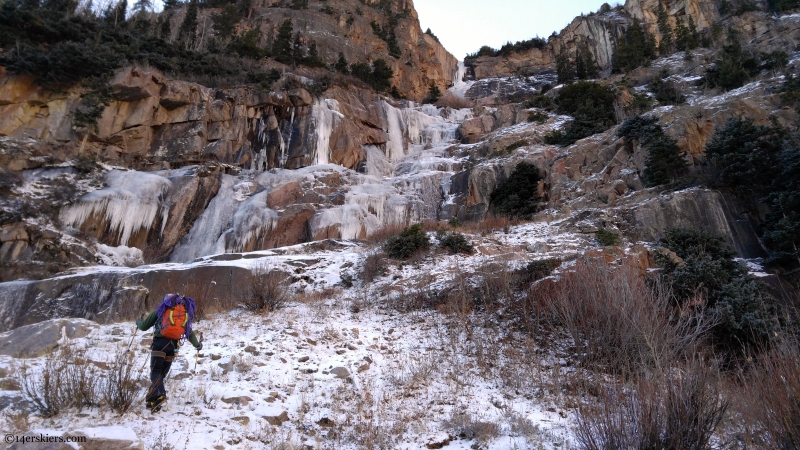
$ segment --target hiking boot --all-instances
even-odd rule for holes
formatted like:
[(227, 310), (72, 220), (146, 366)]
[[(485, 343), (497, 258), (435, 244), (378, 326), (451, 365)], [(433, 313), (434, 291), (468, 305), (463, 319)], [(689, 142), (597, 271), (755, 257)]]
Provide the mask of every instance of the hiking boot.
[(155, 413), (159, 412), (162, 408), (167, 399), (166, 395), (160, 395), (152, 401), (148, 402), (148, 409), (152, 412), (150, 413)]

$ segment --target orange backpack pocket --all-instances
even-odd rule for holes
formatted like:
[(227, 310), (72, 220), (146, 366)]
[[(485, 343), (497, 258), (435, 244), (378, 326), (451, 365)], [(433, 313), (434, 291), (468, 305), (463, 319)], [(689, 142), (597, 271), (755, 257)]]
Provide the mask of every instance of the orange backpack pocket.
[(188, 321), (188, 316), (184, 305), (179, 304), (172, 308), (165, 311), (162, 321), (160, 331), (161, 335), (169, 339), (178, 340), (185, 334), (185, 327)]

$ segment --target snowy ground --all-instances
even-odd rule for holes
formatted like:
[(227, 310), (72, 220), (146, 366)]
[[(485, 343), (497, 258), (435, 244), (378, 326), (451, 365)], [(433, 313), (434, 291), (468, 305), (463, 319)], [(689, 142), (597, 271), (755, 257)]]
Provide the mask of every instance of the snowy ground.
[[(194, 329), (204, 332), (205, 346), (199, 357), (188, 344), (174, 364), (167, 383), (170, 400), (162, 414), (186, 433), (160, 433), (163, 422), (145, 411), (140, 398), (133, 409), (121, 417), (97, 408), (69, 411), (49, 420), (32, 413), (24, 422), (26, 431), (62, 432), (90, 427), (119, 426), (128, 428), (145, 441), (145, 448), (242, 448), (317, 448), (324, 449), (389, 448), (416, 449), (451, 440), (445, 448), (480, 449), (570, 448), (572, 415), (564, 404), (559, 383), (562, 372), (571, 370), (550, 346), (541, 349), (532, 339), (480, 315), (454, 316), (430, 310), (401, 313), (386, 305), (416, 289), (440, 288), (461, 274), (474, 278), (488, 263), (499, 263), (512, 270), (528, 261), (556, 256), (564, 258), (591, 244), (583, 236), (560, 232), (556, 225), (529, 223), (507, 229), (469, 235), (477, 251), (473, 256), (449, 255), (438, 250), (412, 263), (390, 262), (383, 276), (368, 284), (358, 280), (364, 257), (373, 251), (363, 245), (309, 254), (300, 246), (249, 254), (247, 258), (231, 261), (202, 258), (189, 264), (295, 266), (305, 260), (306, 284), (297, 281), (290, 305), (271, 314), (255, 315), (240, 309), (201, 320)], [(133, 338), (134, 324), (104, 325), (71, 345), (89, 348), (89, 360), (102, 364), (132, 341), (142, 384), (146, 385), (150, 333), (139, 333)], [(44, 365), (45, 357), (23, 360), (0, 356), (0, 371), (19, 371), (23, 362), (36, 370)], [(342, 286), (342, 275), (349, 273), (357, 280), (351, 288)], [(8, 410), (0, 421), (21, 423)], [(10, 390), (0, 395), (19, 396), (19, 391)]]

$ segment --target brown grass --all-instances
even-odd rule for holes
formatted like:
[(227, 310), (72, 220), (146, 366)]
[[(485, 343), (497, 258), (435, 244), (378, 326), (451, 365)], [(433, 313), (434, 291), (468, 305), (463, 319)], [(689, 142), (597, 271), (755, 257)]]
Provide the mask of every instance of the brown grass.
[(492, 214), (487, 214), (482, 220), (473, 222), (467, 222), (459, 227), (459, 231), (471, 234), (479, 234), (483, 236), (498, 232), (508, 232), (510, 227), (525, 223), (522, 221), (517, 219), (513, 219), (506, 216), (499, 216)]
[(456, 95), (451, 92), (446, 92), (435, 104), (436, 106), (443, 107), (447, 107), (455, 109), (472, 108), (475, 106), (475, 101), (456, 96)]

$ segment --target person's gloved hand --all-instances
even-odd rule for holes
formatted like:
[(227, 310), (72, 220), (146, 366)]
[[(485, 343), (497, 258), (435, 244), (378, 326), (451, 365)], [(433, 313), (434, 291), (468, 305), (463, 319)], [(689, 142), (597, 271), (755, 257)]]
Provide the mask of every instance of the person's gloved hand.
[(142, 320), (141, 318), (136, 320), (136, 324), (137, 328), (140, 328), (142, 323), (143, 323), (143, 318)]
[(198, 351), (202, 350), (203, 346), (202, 341), (201, 343), (197, 343), (199, 344), (195, 347), (197, 351)]

